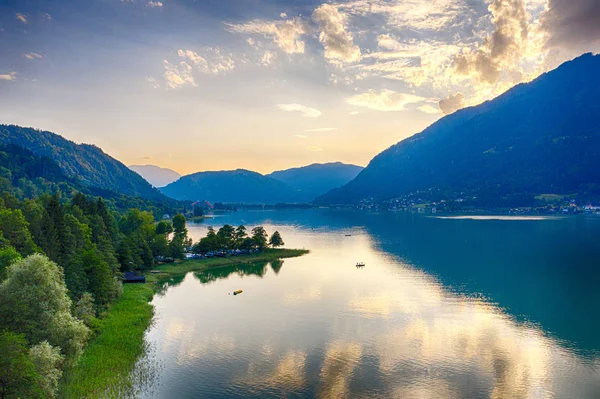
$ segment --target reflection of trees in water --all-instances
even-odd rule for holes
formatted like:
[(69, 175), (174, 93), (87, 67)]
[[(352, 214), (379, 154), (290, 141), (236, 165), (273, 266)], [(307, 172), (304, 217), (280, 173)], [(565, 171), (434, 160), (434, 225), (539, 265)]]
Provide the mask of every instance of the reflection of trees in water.
[[(268, 270), (266, 265), (269, 265), (275, 274), (278, 274), (283, 265), (284, 261), (280, 259), (267, 262), (261, 262), (241, 264), (236, 265), (210, 268), (204, 271), (194, 272), (194, 277), (198, 279), (202, 284), (207, 284), (222, 279), (228, 278), (231, 274), (235, 273), (242, 277), (253, 275), (262, 278)], [(158, 280), (156, 292), (160, 295), (164, 295), (169, 287), (176, 287), (182, 283), (185, 278), (186, 274), (181, 274)]]
[(185, 278), (185, 274), (181, 274), (177, 275), (173, 275), (167, 278), (161, 279), (157, 282), (156, 287), (156, 293), (159, 295), (163, 295), (166, 293), (167, 289), (171, 287), (175, 287), (181, 284)]
[[(258, 263), (242, 264), (238, 265), (214, 268), (194, 273), (194, 276), (203, 284), (210, 283), (220, 279), (225, 279), (234, 273), (242, 277), (247, 276), (257, 276), (261, 278), (263, 277), (267, 270), (267, 266), (268, 262), (256, 262)], [(279, 261), (281, 263), (274, 267), (271, 261), (271, 266), (276, 273), (280, 270), (283, 261)]]
[(274, 260), (270, 262), (271, 269), (273, 270), (276, 275), (278, 274), (283, 265), (284, 261), (285, 260), (279, 259), (278, 260)]

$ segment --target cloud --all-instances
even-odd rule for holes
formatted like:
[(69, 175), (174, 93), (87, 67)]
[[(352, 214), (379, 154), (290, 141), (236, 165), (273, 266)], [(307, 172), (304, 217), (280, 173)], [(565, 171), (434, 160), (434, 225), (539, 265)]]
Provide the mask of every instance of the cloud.
[(159, 83), (155, 78), (151, 77), (147, 77), (146, 80), (151, 84), (153, 88), (157, 89), (160, 88), (160, 84)]
[(432, 31), (440, 31), (446, 28), (455, 26), (461, 18), (468, 14), (468, 8), (464, 0), (406, 0), (400, 1), (378, 0), (354, 0), (340, 6), (345, 9), (349, 13), (362, 16), (377, 15), (381, 15), (386, 18), (386, 26), (401, 30)]
[(440, 100), (438, 104), (441, 111), (445, 114), (451, 114), (464, 107), (465, 103), (465, 99), (463, 94), (460, 92), (452, 96), (452, 95), (447, 98)]
[(167, 87), (171, 89), (175, 89), (180, 88), (188, 84), (195, 87), (196, 85), (194, 78), (192, 74), (192, 68), (189, 64), (185, 62), (181, 62), (176, 65), (170, 63), (166, 60), (163, 61), (165, 70), (164, 75), (166, 81)]
[(280, 13), (280, 17), (283, 18), (287, 18), (287, 14), (285, 12), (281, 12), (283, 13)]
[(277, 21), (253, 20), (243, 24), (226, 24), (228, 30), (232, 32), (250, 35), (259, 35), (272, 40), (280, 49), (289, 54), (298, 53), (304, 53), (305, 49), (305, 44), (301, 37), (305, 35), (309, 32), (307, 24), (299, 18), (294, 18), (289, 20)]
[(307, 146), (309, 147), (305, 147), (308, 151), (315, 152), (319, 152), (323, 151), (323, 148), (316, 146)]
[(163, 7), (163, 3), (159, 1), (150, 1), (145, 5), (152, 8), (158, 8)]
[(18, 13), (16, 15), (16, 19), (20, 21), (25, 24), (29, 23), (27, 18), (24, 14)]
[(323, 44), (325, 50), (324, 54), (325, 60), (332, 61), (355, 62), (360, 60), (361, 54), (360, 48), (354, 44), (352, 34), (346, 30), (345, 26), (346, 20), (346, 16), (340, 12), (336, 7), (328, 4), (324, 4), (313, 10), (312, 18), (319, 26), (321, 31), (319, 37), (320, 42)]
[(16, 78), (16, 72), (9, 72), (11, 73), (4, 74), (0, 74), (0, 80), (12, 81), (13, 80)]
[(356, 115), (360, 113), (359, 111), (352, 111), (347, 114), (351, 115)]
[(297, 134), (293, 136), (299, 139), (306, 139), (307, 137), (306, 135), (298, 134)]
[(429, 104), (426, 104), (416, 108), (420, 111), (429, 114), (438, 114), (440, 113), (440, 109)]
[(380, 111), (400, 111), (405, 110), (407, 105), (414, 104), (426, 101), (428, 99), (415, 95), (402, 93), (398, 93), (390, 90), (385, 89), (379, 92), (372, 90), (347, 98), (346, 101), (348, 104), (367, 108)]
[(542, 27), (548, 33), (546, 47), (563, 47), (574, 46), (579, 47), (583, 45), (600, 43), (600, 1), (596, 0), (549, 0), (548, 5), (548, 10), (542, 15)]
[(145, 156), (141, 159), (148, 160), (152, 159), (152, 156)]
[(273, 63), (276, 58), (277, 58), (277, 54), (271, 51), (267, 50), (266, 50), (261, 58), (260, 62), (263, 66), (267, 66)]
[(202, 73), (216, 74), (222, 74), (232, 70), (235, 68), (235, 62), (232, 54), (226, 54), (222, 53), (221, 49), (217, 47), (206, 47), (202, 49), (203, 56), (191, 50), (178, 49), (177, 53), (179, 57), (185, 58), (195, 65)]
[(493, 85), (498, 80), (503, 70), (512, 70), (527, 50), (529, 27), (529, 17), (524, 0), (493, 0), (489, 7), (495, 28), (494, 32), (488, 37), (482, 47), (472, 52), (465, 52), (457, 56), (455, 62), (456, 72), (462, 75), (467, 75)]
[(321, 128), (307, 129), (303, 131), (306, 132), (321, 132), (334, 131), (339, 129), (336, 127), (330, 128), (332, 127), (330, 127), (328, 128)]
[(321, 116), (323, 114), (319, 110), (312, 108), (299, 104), (279, 104), (275, 106), (282, 111), (295, 112), (300, 112), (306, 117), (312, 117), (312, 118)]
[(30, 60), (39, 59), (43, 58), (42, 55), (39, 54), (34, 52), (29, 52), (31, 53), (27, 53), (23, 54), (23, 58), (24, 57)]
[(50, 20), (52, 20), (52, 18), (51, 14), (47, 13), (42, 13), (41, 15), (43, 19)]

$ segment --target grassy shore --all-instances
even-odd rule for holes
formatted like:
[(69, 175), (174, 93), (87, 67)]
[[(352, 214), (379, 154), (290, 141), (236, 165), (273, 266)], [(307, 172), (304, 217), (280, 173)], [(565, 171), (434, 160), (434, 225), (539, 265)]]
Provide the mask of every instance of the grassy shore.
[[(174, 263), (158, 265), (152, 270), (157, 270), (161, 272), (157, 278), (163, 278), (169, 276), (184, 274), (188, 272), (199, 271), (205, 270), (211, 268), (221, 267), (235, 265), (239, 265), (271, 261), (284, 258), (288, 258), (301, 256), (309, 252), (308, 250), (294, 249), (268, 249), (256, 254), (232, 256), (234, 257), (215, 258), (196, 260), (188, 260)], [(156, 281), (155, 275), (147, 275), (147, 281), (152, 282)]]
[[(58, 397), (65, 398), (84, 398), (117, 397), (124, 384), (128, 383), (128, 377), (138, 358), (144, 351), (144, 333), (150, 324), (153, 313), (153, 308), (150, 302), (154, 293), (152, 285), (148, 284), (130, 284), (124, 286), (123, 294), (111, 307), (104, 319), (98, 335), (91, 340), (80, 360), (76, 366), (65, 371)], [(116, 394), (110, 396), (111, 391)]]
[(269, 249), (256, 254), (231, 257), (184, 261), (156, 266), (154, 270), (160, 270), (160, 275), (147, 274), (147, 284), (126, 284), (122, 295), (111, 307), (103, 321), (97, 336), (91, 340), (78, 364), (64, 373), (59, 392), (59, 398), (79, 398), (120, 397), (129, 382), (129, 377), (138, 359), (144, 352), (144, 334), (151, 322), (153, 314), (153, 308), (150, 302), (155, 291), (155, 282), (159, 279), (191, 272), (233, 265), (249, 264), (299, 256), (306, 254), (308, 250), (282, 249)]

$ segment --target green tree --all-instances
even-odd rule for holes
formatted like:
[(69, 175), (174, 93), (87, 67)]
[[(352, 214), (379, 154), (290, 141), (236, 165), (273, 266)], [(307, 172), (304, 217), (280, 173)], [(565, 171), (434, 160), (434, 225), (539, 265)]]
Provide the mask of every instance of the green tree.
[(267, 247), (268, 238), (268, 234), (262, 226), (258, 226), (252, 229), (252, 239), (254, 242), (255, 247), (259, 249), (263, 249)]
[(182, 259), (184, 252), (184, 247), (187, 239), (187, 235), (186, 220), (183, 214), (178, 214), (173, 217), (173, 237), (169, 245), (170, 251), (172, 257)]
[(39, 377), (35, 370), (35, 366), (29, 356), (29, 350), (27, 346), (27, 342), (24, 336), (7, 331), (0, 333), (0, 398), (18, 398), (43, 397), (43, 393), (36, 389)]
[(6, 278), (6, 271), (9, 265), (15, 261), (21, 259), (21, 257), (14, 247), (10, 246), (8, 240), (4, 239), (0, 231), (0, 283)]
[(185, 216), (181, 214), (176, 214), (173, 218), (173, 230), (175, 235), (180, 235), (186, 237), (187, 237), (187, 233), (186, 222)]
[(62, 375), (62, 365), (64, 358), (60, 353), (59, 348), (52, 347), (46, 340), (30, 348), (29, 356), (33, 364), (38, 377), (37, 385), (46, 398), (54, 398), (57, 394), (59, 381)]
[(169, 234), (173, 232), (173, 226), (168, 222), (163, 220), (157, 223), (155, 233), (165, 235)]
[(150, 246), (154, 256), (170, 256), (169, 242), (165, 234), (157, 234), (153, 238)]
[(220, 244), (222, 248), (230, 249), (234, 247), (234, 239), (235, 231), (234, 227), (228, 224), (225, 224), (218, 230), (217, 235)]
[(28, 228), (29, 224), (25, 219), (21, 211), (17, 209), (15, 210), (3, 209), (5, 210), (0, 210), (0, 231), (5, 239), (9, 241), (10, 245), (14, 247), (21, 255), (26, 256), (35, 253), (38, 249), (33, 240)]
[(269, 246), (270, 245), (274, 248), (285, 245), (280, 234), (278, 231), (275, 231), (270, 238), (269, 242)]
[(239, 225), (236, 229), (234, 234), (235, 246), (236, 248), (240, 248), (241, 245), (243, 241), (247, 236), (247, 234), (246, 227), (243, 225)]
[(69, 362), (74, 361), (80, 356), (89, 334), (88, 328), (79, 320), (73, 317), (71, 313), (71, 301), (68, 296), (61, 270), (56, 264), (41, 254), (35, 254), (14, 263), (8, 269), (8, 278), (0, 284), (0, 330), (6, 327), (19, 334), (24, 334), (28, 342), (34, 345), (46, 340), (53, 346), (60, 348), (61, 352)]
[(94, 303), (94, 297), (89, 292), (85, 292), (78, 301), (75, 307), (74, 315), (79, 319), (83, 321), (88, 327), (92, 326), (95, 322), (96, 317), (96, 313)]

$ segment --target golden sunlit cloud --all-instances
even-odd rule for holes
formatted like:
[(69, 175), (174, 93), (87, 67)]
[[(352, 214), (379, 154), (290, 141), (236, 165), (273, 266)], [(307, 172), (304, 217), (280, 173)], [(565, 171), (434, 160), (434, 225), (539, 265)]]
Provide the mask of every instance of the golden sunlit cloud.
[(407, 105), (420, 103), (425, 101), (428, 99), (415, 95), (402, 93), (398, 93), (391, 90), (384, 89), (378, 92), (373, 90), (350, 97), (346, 99), (347, 104), (364, 107), (379, 111), (401, 111), (405, 110)]
[(345, 26), (346, 22), (346, 18), (344, 14), (340, 13), (336, 7), (328, 4), (323, 4), (314, 10), (312, 17), (315, 22), (319, 25), (321, 31), (318, 38), (325, 48), (324, 55), (325, 59), (331, 62), (341, 61), (344, 62), (354, 62), (359, 60), (361, 55), (360, 48), (354, 44), (352, 34), (346, 30)]
[(277, 21), (254, 20), (243, 24), (226, 24), (228, 31), (250, 35), (258, 35), (272, 40), (280, 49), (289, 54), (300, 53), (304, 53), (305, 49), (305, 43), (301, 38), (309, 32), (307, 24), (299, 18), (289, 19), (291, 20)]
[(302, 105), (293, 103), (294, 104), (277, 104), (276, 107), (280, 110), (290, 112), (301, 112), (305, 117), (309, 117), (313, 118), (321, 116), (323, 114), (319, 110)]
[(25, 24), (29, 23), (27, 18), (24, 14), (18, 13), (16, 15), (16, 19), (20, 21)]
[(22, 56), (30, 60), (40, 59), (43, 58), (40, 54), (33, 52), (29, 53), (26, 53)]
[(9, 72), (11, 73), (4, 74), (0, 74), (0, 80), (10, 81), (14, 80), (16, 76), (16, 72)]

